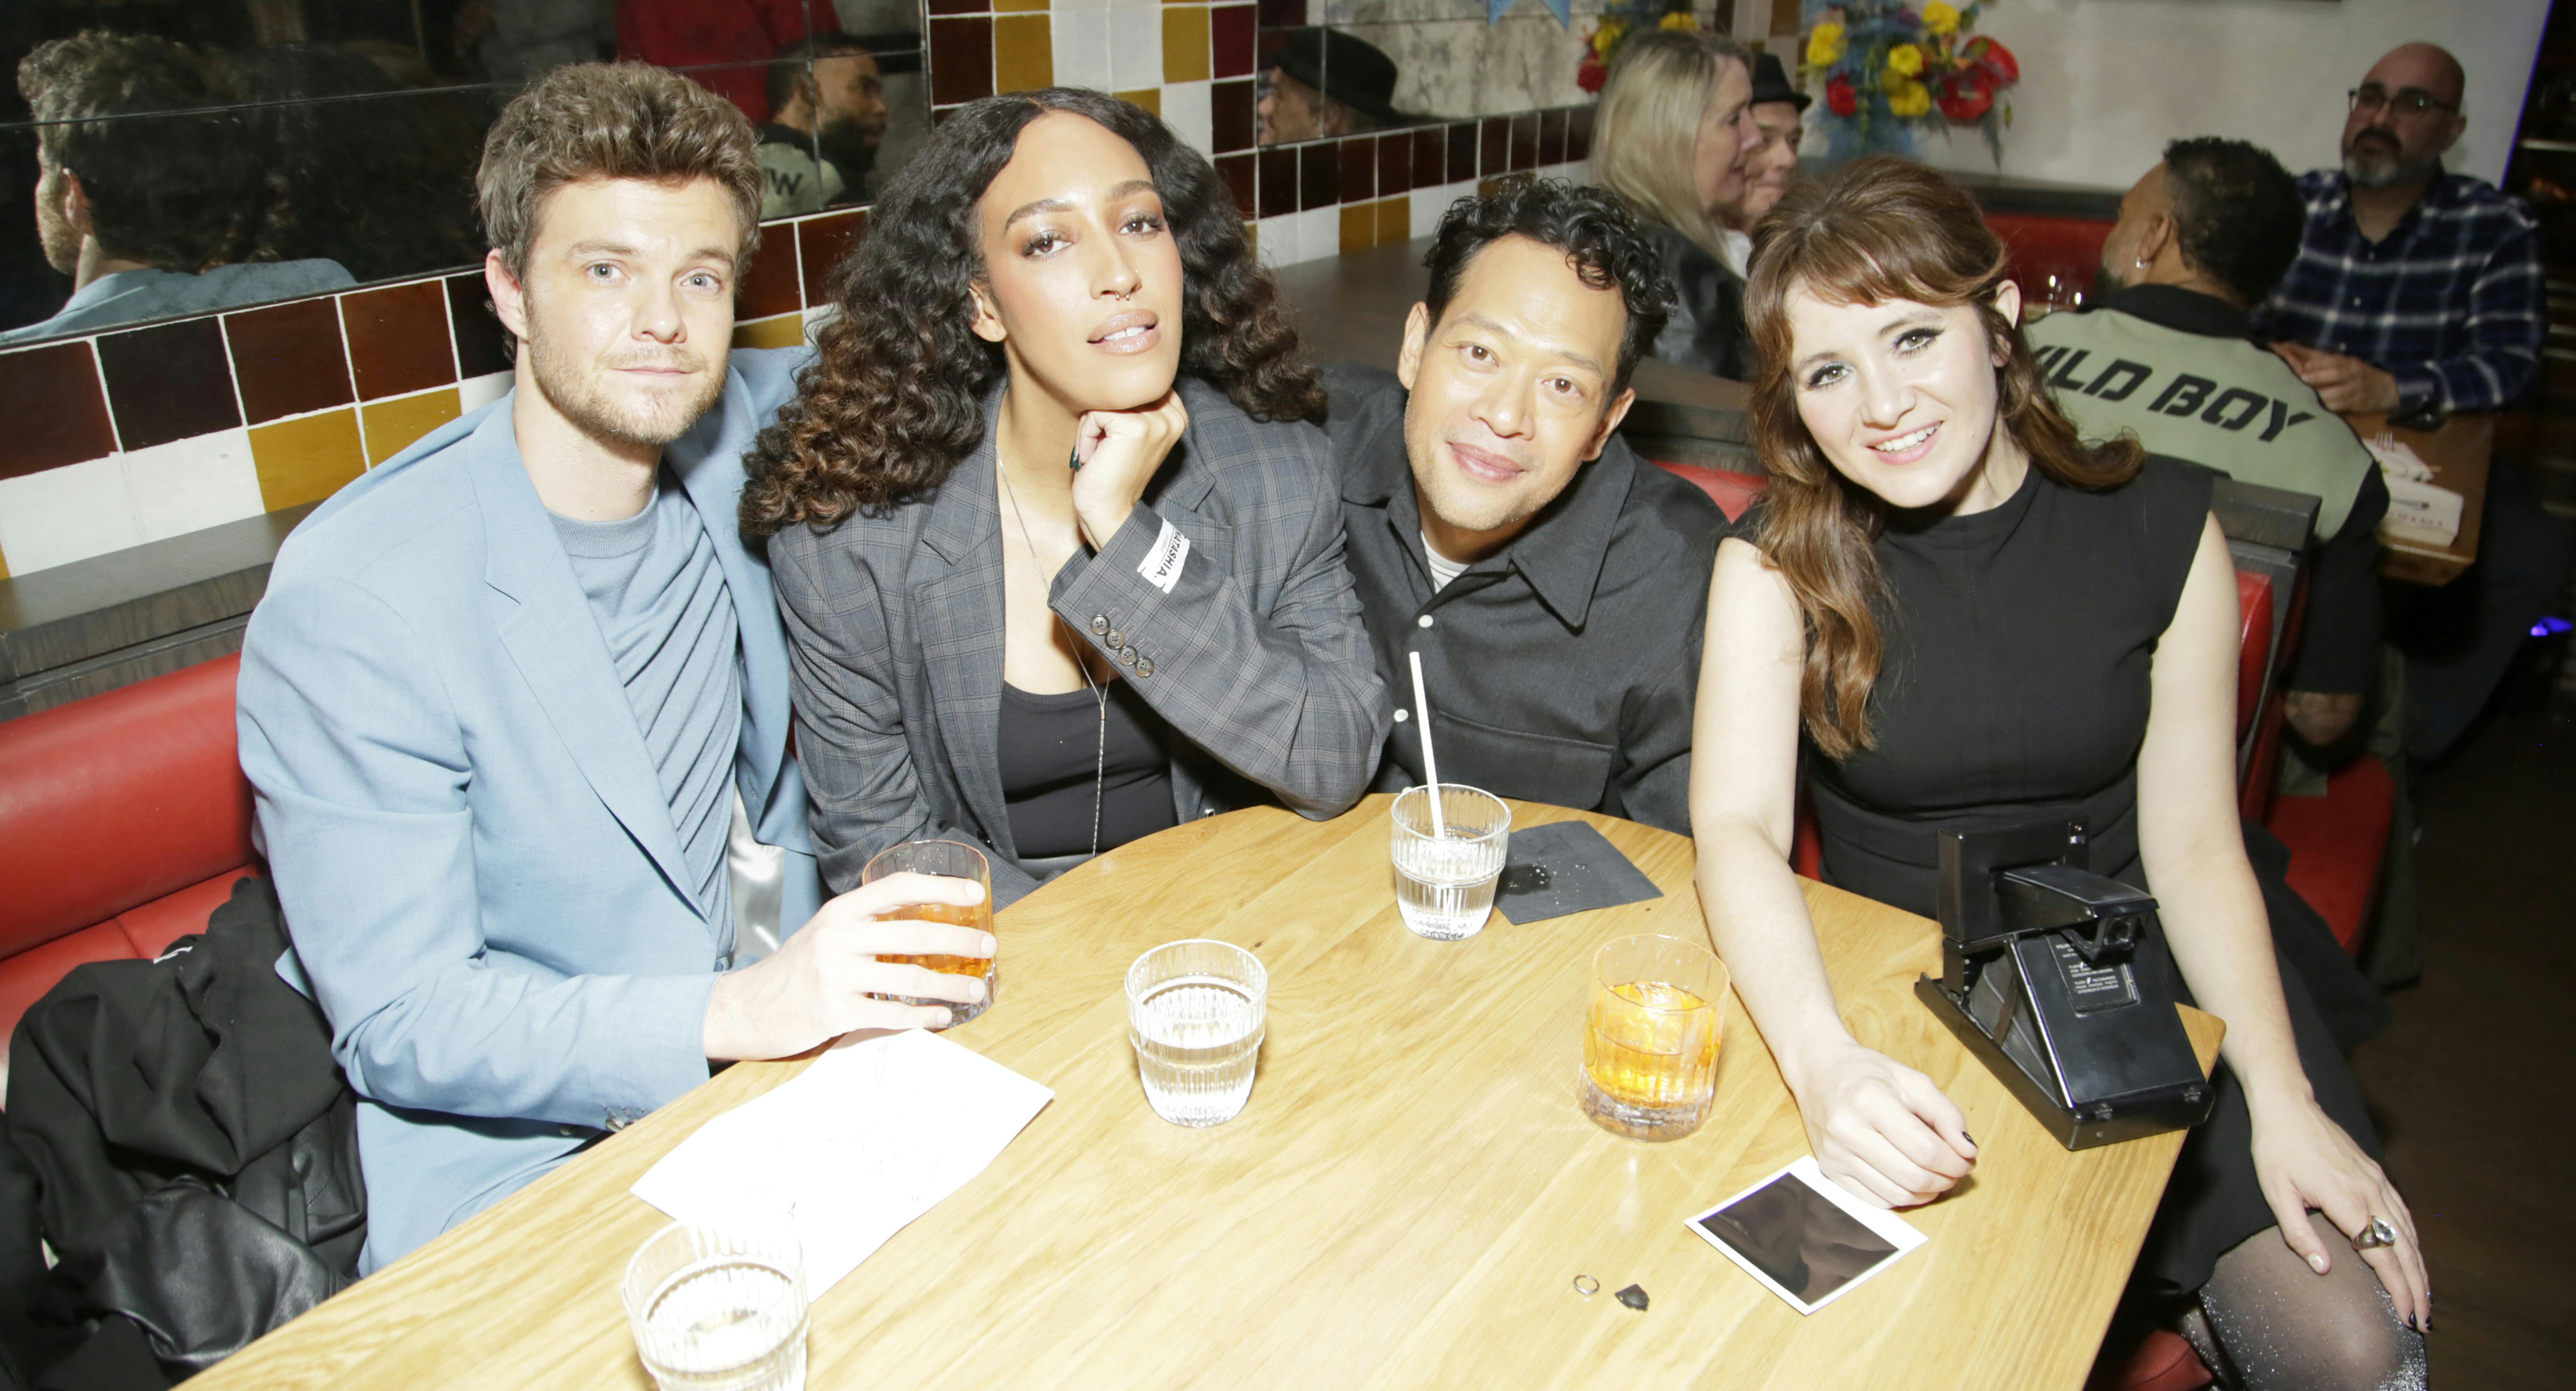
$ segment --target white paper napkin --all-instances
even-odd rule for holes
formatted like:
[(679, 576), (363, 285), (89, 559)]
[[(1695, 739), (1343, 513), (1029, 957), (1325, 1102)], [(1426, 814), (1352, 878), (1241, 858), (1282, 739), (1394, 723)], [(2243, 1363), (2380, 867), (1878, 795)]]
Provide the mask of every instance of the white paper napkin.
[(809, 1298), (820, 1296), (900, 1230), (979, 1174), (1052, 1098), (1053, 1091), (956, 1043), (925, 1031), (855, 1036), (827, 1052), (797, 1078), (711, 1121), (658, 1162), (629, 1191), (679, 1221), (718, 1226), (791, 1221), (802, 1245)]

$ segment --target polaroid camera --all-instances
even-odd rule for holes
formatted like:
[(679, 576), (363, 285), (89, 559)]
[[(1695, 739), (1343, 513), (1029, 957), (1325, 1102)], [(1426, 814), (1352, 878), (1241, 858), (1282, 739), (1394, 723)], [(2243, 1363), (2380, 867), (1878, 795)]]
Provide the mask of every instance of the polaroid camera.
[(1944, 934), (1943, 977), (1918, 980), (1917, 995), (2068, 1149), (2084, 1149), (2191, 1127), (2207, 1117), (2213, 1095), (2177, 1013), (2172, 970), (2152, 897), (2087, 869), (2086, 831), (2076, 822), (2049, 822), (1970, 832), (1939, 831), (1938, 915)]

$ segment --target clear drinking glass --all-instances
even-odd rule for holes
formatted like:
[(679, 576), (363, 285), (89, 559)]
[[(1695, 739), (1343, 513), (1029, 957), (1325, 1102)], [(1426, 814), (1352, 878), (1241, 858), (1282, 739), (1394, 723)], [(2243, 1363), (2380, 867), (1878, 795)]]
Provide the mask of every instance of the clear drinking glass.
[[(979, 848), (959, 842), (929, 839), (894, 846), (873, 857), (862, 870), (861, 884), (868, 884), (896, 873), (910, 872), (970, 879), (984, 888), (984, 899), (970, 907), (930, 904), (900, 908), (891, 915), (895, 919), (928, 921), (968, 927), (989, 933), (994, 931), (989, 862)], [(987, 990), (983, 1002), (970, 1005), (952, 1005), (955, 1025), (977, 1018), (996, 998), (998, 986), (997, 959), (936, 955), (882, 955), (881, 962), (920, 965), (941, 973), (982, 977)], [(913, 1005), (947, 1005), (951, 1002), (924, 998), (894, 997)]]
[[(1407, 927), (1427, 940), (1461, 940), (1481, 930), (1490, 915), (1497, 885), (1507, 855), (1510, 814), (1506, 805), (1492, 794), (1461, 784), (1413, 787), (1400, 794), (1393, 807), (1392, 852), (1400, 911)], [(1445, 835), (1433, 836), (1431, 797), (1439, 796)]]
[(1133, 962), (1126, 978), (1131, 1037), (1145, 1094), (1156, 1115), (1176, 1124), (1201, 1128), (1226, 1122), (1242, 1112), (1252, 1087), (1265, 1028), (1267, 973), (1253, 954), (1226, 942), (1192, 938), (1151, 949)]
[(1606, 1129), (1633, 1138), (1656, 1141), (1684, 1138), (1701, 1127), (1712, 1103), (1729, 979), (1726, 967), (1703, 945), (1670, 936), (1632, 936), (1605, 943), (1594, 956), (1582, 1069), (1582, 1110)]
[(789, 1230), (731, 1231), (674, 1223), (646, 1242), (630, 1260), (620, 1288), (641, 1359), (661, 1391), (801, 1391), (806, 1379), (808, 1311), (798, 1244)]

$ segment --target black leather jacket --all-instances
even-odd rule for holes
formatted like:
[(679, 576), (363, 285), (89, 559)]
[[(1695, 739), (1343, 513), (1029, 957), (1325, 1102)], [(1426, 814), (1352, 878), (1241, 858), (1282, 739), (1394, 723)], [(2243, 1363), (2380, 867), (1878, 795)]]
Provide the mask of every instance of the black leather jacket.
[(1711, 253), (1671, 227), (1648, 223), (1643, 229), (1657, 247), (1676, 290), (1676, 305), (1648, 355), (1683, 367), (1741, 381), (1751, 378), (1754, 363), (1744, 318), (1744, 282)]

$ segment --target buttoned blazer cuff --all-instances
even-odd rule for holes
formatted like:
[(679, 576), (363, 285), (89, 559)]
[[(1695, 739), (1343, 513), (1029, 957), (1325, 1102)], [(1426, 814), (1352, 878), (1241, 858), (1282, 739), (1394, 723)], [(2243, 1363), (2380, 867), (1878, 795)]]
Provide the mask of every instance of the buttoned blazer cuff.
[(693, 1089), (711, 1076), (704, 1045), (707, 1008), (718, 973), (633, 978), (628, 1000), (634, 1027), (611, 1054), (581, 1060), (594, 1079), (603, 1114), (577, 1122), (616, 1130)]
[(1078, 552), (1060, 571), (1052, 588), (1051, 606), (1081, 637), (1132, 677), (1151, 677), (1158, 657), (1154, 644), (1158, 623), (1215, 591), (1223, 581), (1215, 560), (1196, 546), (1180, 562), (1173, 588), (1168, 594), (1144, 573), (1159, 551), (1166, 520), (1140, 501), (1100, 550), (1087, 555)]

